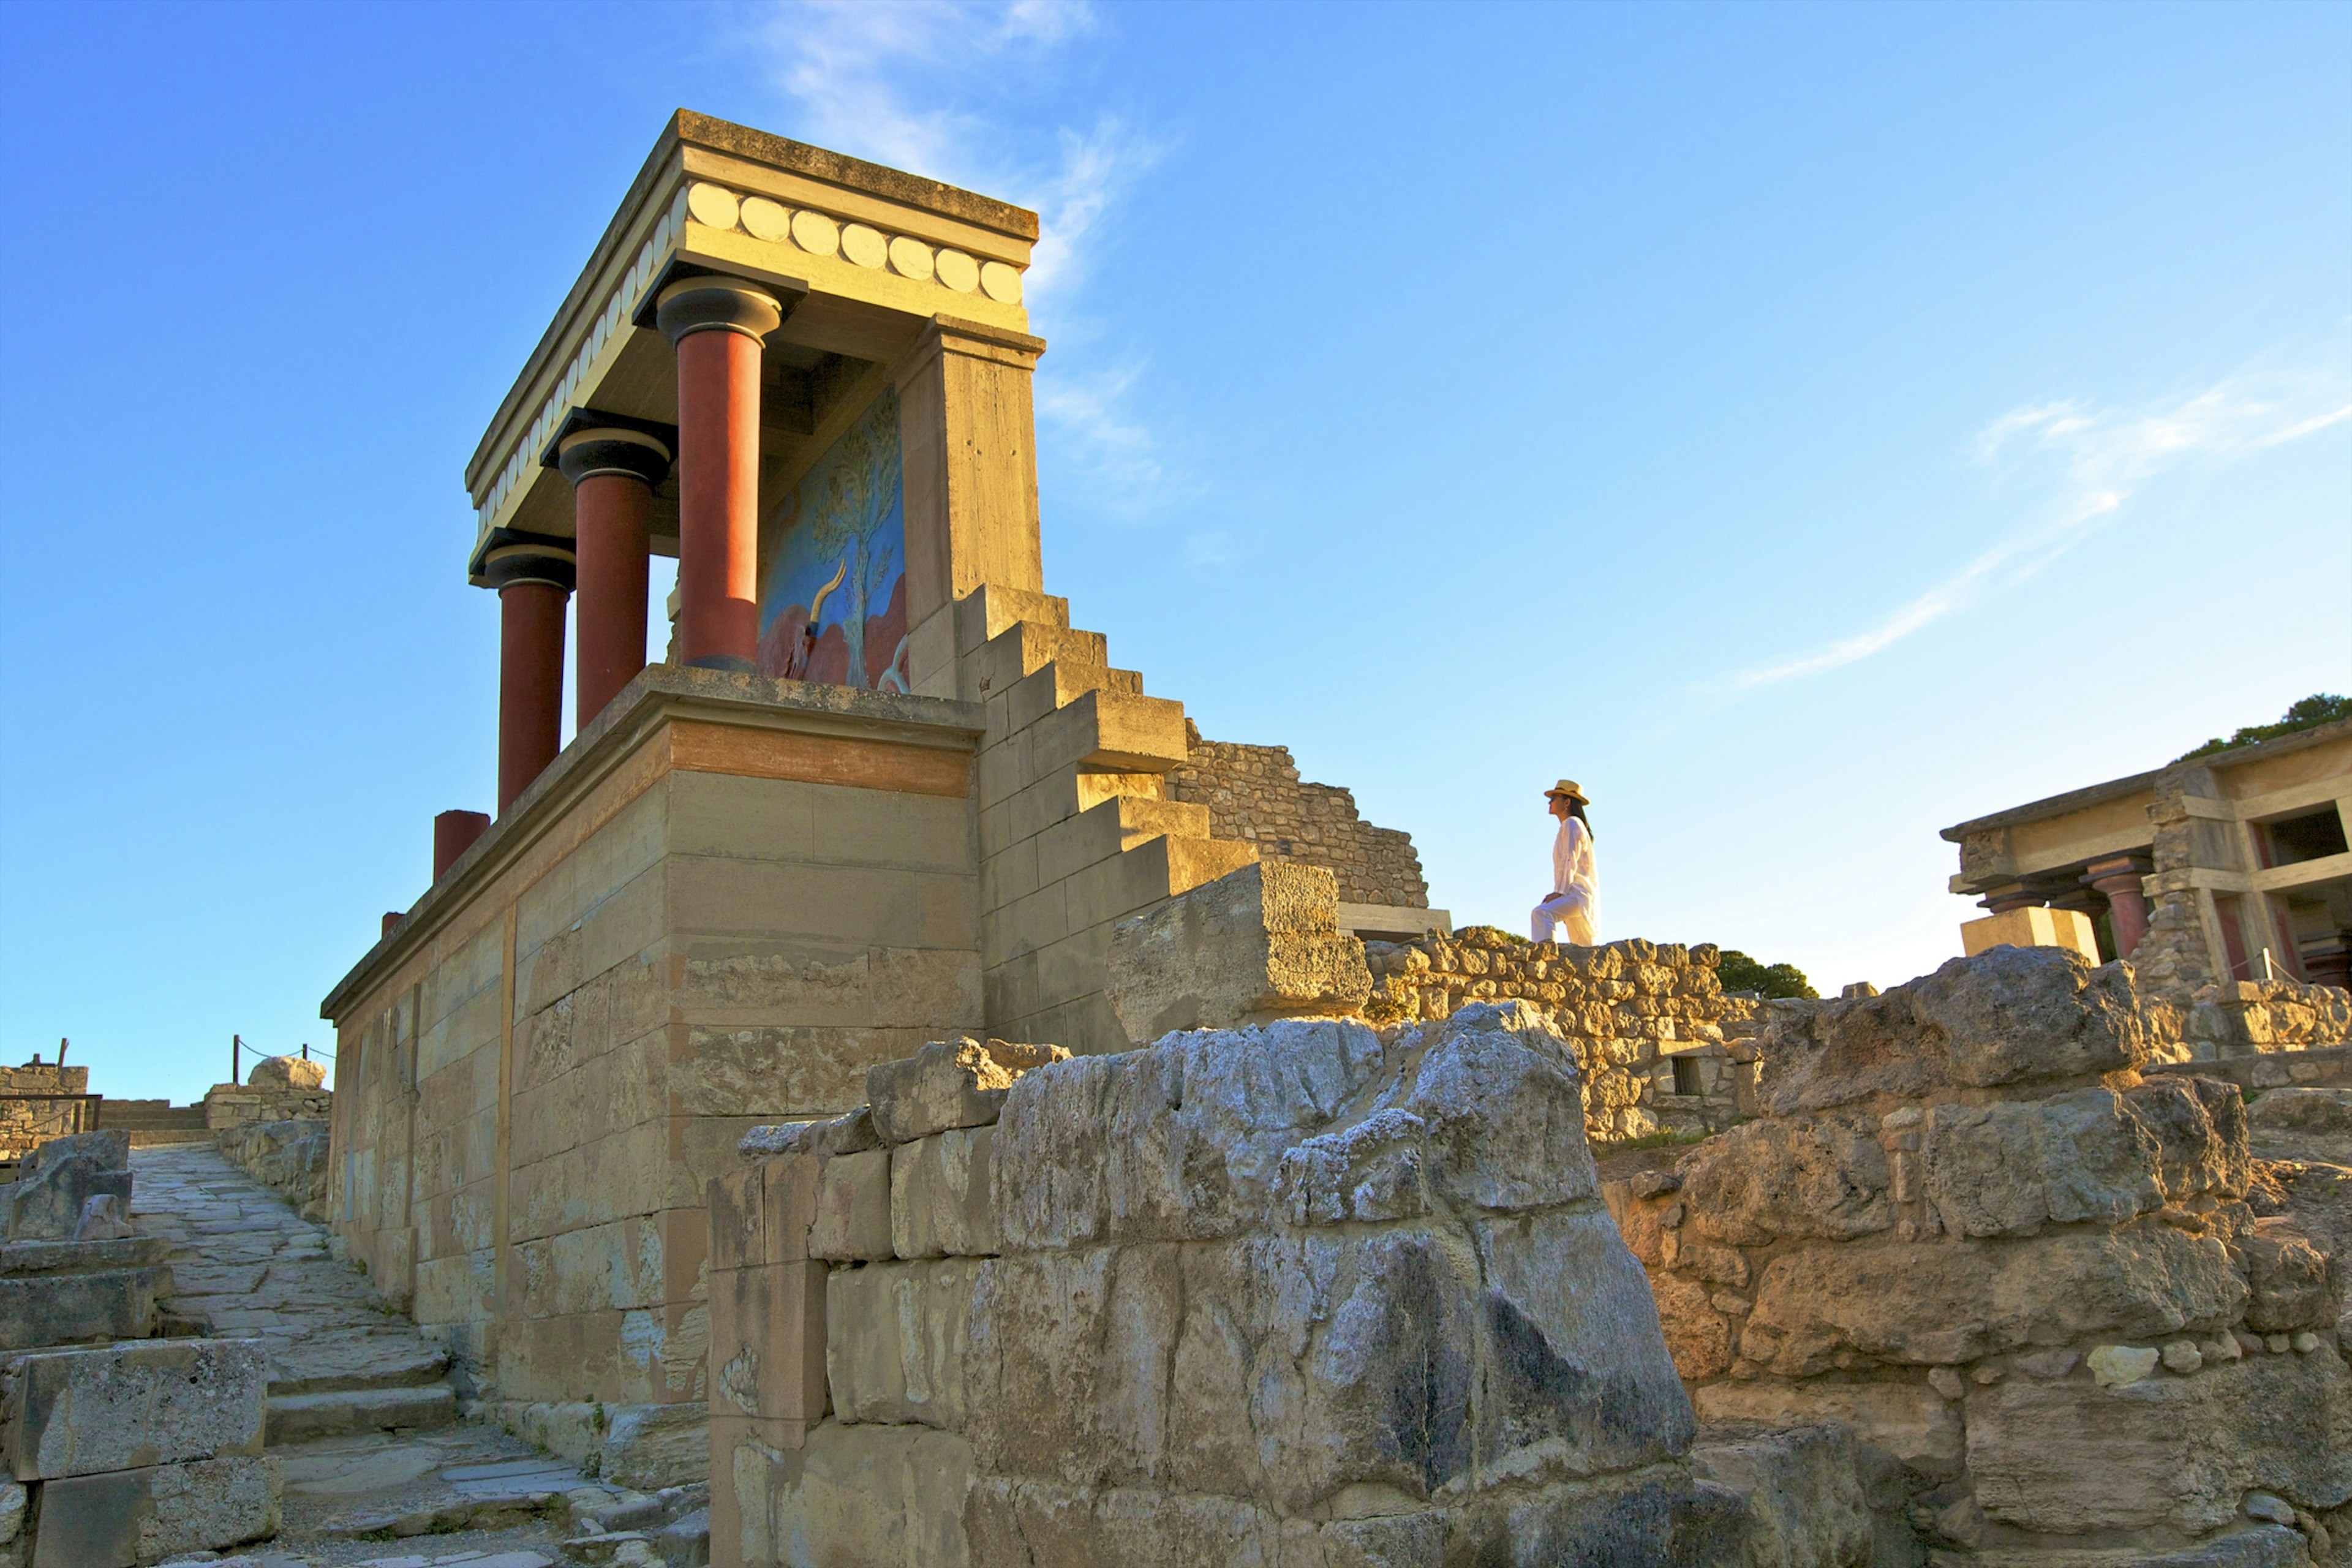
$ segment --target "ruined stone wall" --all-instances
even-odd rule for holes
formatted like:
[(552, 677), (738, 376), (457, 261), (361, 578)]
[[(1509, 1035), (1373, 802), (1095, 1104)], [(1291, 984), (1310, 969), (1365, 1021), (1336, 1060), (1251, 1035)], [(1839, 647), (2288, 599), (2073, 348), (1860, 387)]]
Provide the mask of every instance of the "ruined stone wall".
[[(1037, 1047), (950, 1042), (868, 1075), (870, 1106), (841, 1120), (762, 1131), (745, 1144), (768, 1159), (712, 1184), (711, 1548), (715, 1568), (789, 1563), (1093, 1563), (1153, 1568), (1215, 1563), (1418, 1568), (1472, 1563), (1850, 1563), (1864, 1560), (1872, 1534), (1848, 1437), (1828, 1428), (1695, 1453), (1692, 1419), (1637, 1268), (1599, 1201), (1572, 1053), (1529, 1004), (1511, 1001), (1388, 1032), (1341, 1018), (1179, 1034), (1129, 1054), (1063, 1059)], [(1703, 1478), (1742, 1475), (1758, 1499)]]
[(1287, 748), (1204, 741), (1188, 720), (1189, 760), (1168, 775), (1168, 798), (1207, 806), (1213, 837), (1255, 844), (1262, 859), (1297, 861), (1326, 867), (1335, 873), (1343, 902), (1419, 908), (1428, 906), (1428, 889), (1409, 835), (1363, 822), (1349, 789), (1302, 781)]
[[(1670, 1345), (1703, 1419), (1850, 1420), (1888, 1468), (1878, 1505), (1907, 1519), (1940, 1548), (2177, 1546), (2266, 1518), (2297, 1525), (2321, 1561), (2352, 1500), (2352, 1373), (2347, 1370), (2352, 1170), (2310, 1190), (2338, 1195), (2305, 1202), (2307, 1165), (2273, 1166), (2252, 1156), (2241, 1089), (2180, 1069), (2141, 1078), (2179, 1045), (2159, 1037), (2124, 964), (2096, 968), (2061, 950), (1998, 948), (1883, 994), (1770, 1010), (1761, 1043), (1760, 1118), (1710, 1139), (1675, 1163), (1610, 1185), (1608, 1200), (1651, 1279)], [(2352, 1124), (2327, 1089), (2272, 1090), (2318, 1099), (2279, 1120)], [(2231, 1562), (2304, 1562), (2303, 1542), (2289, 1543)]]
[(1473, 1003), (1515, 999), (1529, 1002), (1570, 1044), (1581, 1067), (1590, 1138), (1602, 1143), (1659, 1131), (1658, 1081), (1673, 1085), (1672, 1056), (1702, 1050), (1712, 1112), (1697, 1104), (1673, 1108), (1691, 1120), (1718, 1125), (1734, 1114), (1740, 1064), (1724, 1052), (1718, 949), (1631, 939), (1592, 948), (1523, 942), (1491, 927), (1469, 927), (1449, 938), (1433, 935), (1407, 943), (1366, 942), (1366, 960), (1375, 982), (1364, 1016), (1377, 1023), (1442, 1018)]
[[(0, 1101), (0, 1159), (20, 1159), (47, 1142), (89, 1125), (87, 1108), (71, 1101), (24, 1100)], [(0, 1068), (0, 1093), (36, 1095), (87, 1093), (88, 1067), (65, 1068), (46, 1064)]]
[(2192, 1059), (2208, 1060), (2280, 1052), (2298, 1052), (2352, 1044), (2352, 994), (2336, 987), (2283, 980), (2264, 982), (2236, 982), (2203, 986), (2195, 991), (2179, 1026)]

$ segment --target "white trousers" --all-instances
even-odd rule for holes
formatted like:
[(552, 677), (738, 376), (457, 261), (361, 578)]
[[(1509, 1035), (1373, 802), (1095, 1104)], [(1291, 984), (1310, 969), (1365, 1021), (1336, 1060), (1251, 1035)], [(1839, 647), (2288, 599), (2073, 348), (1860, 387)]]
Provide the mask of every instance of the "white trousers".
[(1590, 899), (1582, 890), (1574, 889), (1552, 895), (1533, 908), (1530, 919), (1530, 939), (1536, 942), (1565, 943), (1586, 946), (1597, 944)]

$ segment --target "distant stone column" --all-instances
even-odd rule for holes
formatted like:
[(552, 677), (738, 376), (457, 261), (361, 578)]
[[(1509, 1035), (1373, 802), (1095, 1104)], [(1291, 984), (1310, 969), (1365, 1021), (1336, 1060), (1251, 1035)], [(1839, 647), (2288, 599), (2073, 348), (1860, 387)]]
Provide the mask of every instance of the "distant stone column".
[(549, 460), (573, 484), (577, 574), (575, 683), (575, 727), (583, 730), (645, 666), (648, 605), (648, 537), (653, 489), (666, 478), (677, 451), (677, 435), (671, 427), (583, 410), (572, 411), (551, 446)]
[(2141, 881), (2153, 868), (2145, 857), (2126, 856), (2103, 858), (2087, 865), (2083, 881), (2106, 897), (2117, 956), (2130, 958), (2148, 930), (2149, 913)]
[(433, 881), (436, 884), (455, 863), (489, 827), (492, 820), (488, 814), (464, 809), (454, 809), (436, 814), (433, 825)]
[(561, 710), (565, 611), (576, 572), (572, 552), (549, 542), (510, 544), (489, 552), (485, 575), (500, 598), (501, 629), (498, 810), (500, 816), (555, 758), (561, 748)]
[(659, 293), (656, 324), (676, 347), (678, 419), (680, 656), (688, 666), (746, 672), (755, 669), (759, 630), (756, 574), (760, 386), (763, 339), (782, 324), (784, 310), (773, 294), (741, 279), (692, 276), (671, 283)]

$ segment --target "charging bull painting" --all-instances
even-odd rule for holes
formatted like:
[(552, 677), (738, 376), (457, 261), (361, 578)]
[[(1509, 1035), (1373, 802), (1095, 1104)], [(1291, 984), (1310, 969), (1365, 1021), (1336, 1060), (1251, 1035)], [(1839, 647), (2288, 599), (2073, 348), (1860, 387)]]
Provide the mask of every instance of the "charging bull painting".
[(853, 426), (818, 459), (771, 516), (769, 527), (782, 531), (762, 587), (759, 670), (765, 675), (882, 690), (908, 690), (904, 516), (898, 396), (887, 387)]

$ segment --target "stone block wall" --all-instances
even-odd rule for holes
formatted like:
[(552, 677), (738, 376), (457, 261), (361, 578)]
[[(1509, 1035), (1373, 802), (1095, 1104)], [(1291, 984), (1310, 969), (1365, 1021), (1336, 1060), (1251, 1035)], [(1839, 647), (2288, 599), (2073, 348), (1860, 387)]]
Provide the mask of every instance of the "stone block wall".
[[(33, 1100), (0, 1100), (0, 1159), (21, 1159), (44, 1142), (88, 1125), (87, 1110), (71, 1102)], [(0, 1094), (83, 1094), (87, 1092), (89, 1068), (80, 1066), (62, 1068), (50, 1064), (0, 1068)]]
[[(1738, 1113), (1737, 1095), (1753, 1070), (1726, 1055), (1721, 1020), (1725, 1010), (1717, 973), (1719, 949), (1631, 939), (1592, 948), (1528, 942), (1490, 927), (1468, 927), (1450, 937), (1432, 935), (1409, 943), (1366, 942), (1366, 961), (1375, 982), (1363, 1013), (1375, 1023), (1442, 1018), (1473, 1003), (1517, 999), (1531, 1004), (1570, 1045), (1579, 1058), (1590, 1138), (1607, 1142), (1657, 1132), (1662, 1108), (1689, 1125), (1720, 1125)], [(1707, 1092), (1698, 1097), (1674, 1096), (1672, 1058), (1697, 1052)], [(1659, 1106), (1660, 1081), (1675, 1103)]]
[[(2309, 1207), (2249, 1153), (2247, 1113), (2239, 1087), (2180, 1070), (2141, 1076), (2179, 1047), (2162, 1037), (2122, 963), (2098, 968), (2059, 950), (2000, 948), (1881, 994), (1770, 1010), (1761, 1042), (1760, 1115), (1606, 1193), (1649, 1277), (1670, 1346), (1702, 1417), (1788, 1423), (1832, 1417), (1853, 1423), (1886, 1470), (1878, 1503), (1940, 1549), (2183, 1546), (2266, 1516), (2298, 1525), (2323, 1556), (2328, 1531), (2352, 1522), (2352, 1215), (2337, 1198)], [(2229, 1561), (2303, 1562), (2304, 1545), (2292, 1540), (2279, 1552)]]
[(17, 1355), (0, 1363), (0, 1440), (8, 1479), (0, 1481), (0, 1563), (35, 1568), (119, 1568), (216, 1552), (277, 1532), (281, 1486), (276, 1460), (263, 1455), (267, 1359), (258, 1341), (180, 1339), (147, 1343)]
[(2352, 994), (2336, 987), (2282, 980), (2266, 982), (2241, 982), (2202, 986), (2194, 991), (2184, 1015), (2167, 1014), (2159, 1020), (2162, 1026), (2177, 1026), (2192, 1059), (2203, 1061), (2278, 1052), (2295, 1052), (2352, 1045)]
[(1168, 774), (1168, 798), (1207, 806), (1213, 837), (1252, 844), (1264, 860), (1300, 862), (1328, 868), (1337, 877), (1343, 902), (1426, 909), (1429, 890), (1409, 834), (1372, 826), (1360, 818), (1350, 790), (1302, 781), (1287, 747), (1205, 741), (1190, 720), (1186, 721), (1187, 759)]
[[(1088, 1058), (971, 1041), (929, 1046), (915, 1062), (869, 1074), (870, 1106), (837, 1121), (766, 1130), (745, 1143), (761, 1161), (712, 1184), (711, 1551), (719, 1568), (792, 1563), (1119, 1563), (1139, 1568), (1223, 1562), (1416, 1568), (1483, 1562), (1854, 1563), (1872, 1537), (1848, 1439), (1825, 1430), (1692, 1457), (1693, 1420), (1637, 1268), (1599, 1200), (1574, 1054), (1533, 1005), (1515, 1000), (1384, 1032), (1348, 1018), (1173, 1034), (1145, 1050)], [(1701, 1477), (1745, 1474), (1759, 1499)]]
[(322, 1224), (328, 1219), (327, 1190), (330, 1158), (330, 1122), (319, 1115), (240, 1122), (216, 1130), (213, 1142), (233, 1163), (281, 1194), (302, 1218)]

